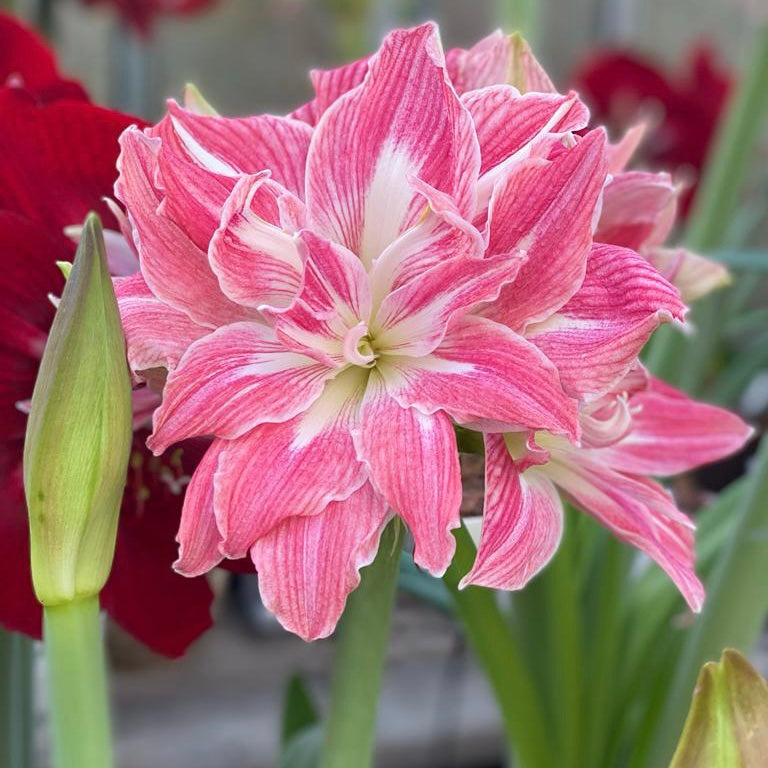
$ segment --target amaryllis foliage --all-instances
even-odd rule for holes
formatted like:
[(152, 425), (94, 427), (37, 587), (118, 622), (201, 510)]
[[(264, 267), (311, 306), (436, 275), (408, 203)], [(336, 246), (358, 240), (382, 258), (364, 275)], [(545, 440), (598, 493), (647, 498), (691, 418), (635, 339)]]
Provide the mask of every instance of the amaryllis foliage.
[[(89, 210), (97, 210), (112, 232), (109, 241), (119, 245), (116, 220), (101, 199), (110, 193), (115, 176), (119, 134), (138, 119), (89, 104), (86, 99), (72, 100), (69, 86), (61, 94), (66, 100), (56, 101), (57, 81), (46, 76), (37, 81), (30, 72), (56, 74), (52, 56), (33, 35), (6, 16), (0, 16), (0, 51), (15, 50), (17, 63), (12, 84), (0, 90), (0, 139), (4, 148), (0, 156), (0, 244), (4, 266), (0, 278), (3, 301), (0, 311), (0, 550), (0, 626), (39, 637), (42, 613), (32, 591), (26, 511), (22, 482), (21, 461), (26, 418), (25, 405), (30, 398), (54, 309), (50, 296), (60, 295), (64, 281), (55, 261), (73, 259), (74, 243), (63, 233), (66, 226), (81, 223)], [(144, 448), (145, 433), (137, 432), (120, 520), (113, 571), (102, 595), (102, 605), (122, 627), (155, 650), (177, 656), (210, 624), (209, 608), (212, 596), (204, 579), (185, 580), (172, 571), (174, 533), (178, 523), (183, 489), (205, 446), (188, 446), (159, 460)], [(115, 265), (125, 267), (127, 246), (113, 251)], [(46, 99), (32, 87), (38, 82), (45, 85)]]
[(154, 19), (159, 16), (188, 15), (202, 10), (214, 4), (217, 0), (82, 0), (87, 5), (113, 5), (124, 21), (144, 34), (148, 33)]
[(623, 131), (640, 120), (648, 120), (652, 130), (643, 143), (644, 158), (652, 167), (675, 172), (683, 177), (690, 187), (683, 196), (683, 207), (687, 211), (695, 186), (695, 182), (703, 166), (719, 120), (731, 89), (731, 75), (709, 46), (701, 44), (690, 51), (683, 65), (684, 71), (675, 72), (667, 70), (639, 54), (619, 49), (603, 50), (591, 56), (575, 73), (573, 82), (593, 109), (595, 120), (609, 125), (614, 131)]
[[(656, 243), (650, 233), (636, 231), (637, 205), (620, 199), (609, 214), (603, 206), (606, 184), (628, 147), (609, 147), (603, 129), (587, 131), (588, 110), (575, 93), (559, 94), (521, 40), (496, 33), (468, 51), (443, 52), (434, 24), (390, 33), (374, 56), (334, 71), (312, 73), (317, 98), (285, 118), (269, 115), (231, 119), (171, 103), (159, 125), (123, 134), (116, 195), (126, 208), (141, 273), (116, 280), (131, 366), (137, 376), (156, 382), (158, 368), (168, 373), (149, 444), (158, 454), (184, 439), (206, 435), (215, 438), (187, 488), (176, 570), (194, 576), (223, 560), (250, 555), (258, 571), (263, 600), (286, 627), (309, 639), (331, 633), (362, 565), (372, 561), (383, 525), (397, 514), (413, 534), (415, 563), (439, 576), (452, 560), (461, 494), (455, 426), (483, 432), (487, 445), (486, 511), (478, 558), (466, 582), (518, 589), (550, 558), (559, 540), (563, 517), (556, 486), (588, 513), (661, 564), (696, 610), (703, 594), (693, 569), (693, 526), (649, 475), (683, 468), (731, 452), (749, 432), (739, 419), (711, 406), (700, 406), (650, 380), (637, 361), (639, 351), (658, 324), (685, 316), (680, 294), (638, 249)], [(668, 209), (650, 213), (650, 230), (663, 230)], [(600, 226), (618, 234), (600, 243)]]

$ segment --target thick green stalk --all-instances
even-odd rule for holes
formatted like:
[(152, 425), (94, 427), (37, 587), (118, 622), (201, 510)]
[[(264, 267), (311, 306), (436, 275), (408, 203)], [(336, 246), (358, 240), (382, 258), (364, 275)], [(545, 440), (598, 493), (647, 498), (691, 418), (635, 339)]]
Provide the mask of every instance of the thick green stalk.
[(366, 768), (371, 765), (375, 738), (375, 727), (382, 672), (388, 644), (402, 538), (402, 524), (395, 519), (383, 532), (377, 556), (373, 564), (361, 571), (361, 583), (350, 596), (342, 621), (336, 654), (332, 685), (330, 710), (325, 726), (325, 735), (319, 768)]
[(454, 598), (457, 614), (463, 624), (466, 635), (477, 659), (485, 671), (496, 698), (503, 721), (510, 749), (519, 759), (520, 768), (549, 768), (558, 764), (552, 751), (552, 738), (548, 731), (540, 694), (529, 672), (524, 655), (514, 639), (511, 631), (500, 611), (493, 592), (484, 588), (471, 586), (463, 590), (458, 589), (459, 581), (471, 568), (475, 555), (475, 547), (467, 530), (463, 526), (454, 532), (458, 546), (453, 561), (443, 579)]
[(569, 530), (565, 534), (556, 554), (541, 577), (544, 582), (547, 599), (550, 660), (549, 665), (551, 700), (555, 717), (559, 742), (559, 765), (563, 768), (578, 768), (582, 765), (583, 755), (582, 739), (584, 734), (582, 723), (585, 705), (582, 607), (579, 603), (580, 580), (575, 567), (574, 532)]
[(530, 45), (534, 45), (538, 31), (537, 0), (497, 0), (497, 15), (498, 25), (506, 32), (520, 32)]
[[(739, 88), (721, 126), (698, 191), (686, 238), (686, 245), (696, 251), (709, 252), (722, 245), (738, 203), (743, 184), (764, 117), (768, 111), (768, 101), (765, 97), (765, 85), (768, 80), (768, 24), (759, 31), (752, 57)], [(721, 296), (717, 293), (699, 302), (692, 316), (697, 330), (695, 339), (687, 339), (671, 328), (664, 328), (652, 348), (647, 363), (657, 375), (690, 391), (701, 387), (708, 367), (712, 362), (720, 337), (719, 333)]]
[(0, 768), (29, 768), (32, 764), (33, 709), (32, 678), (33, 645), (31, 639), (19, 633), (0, 631)]
[(113, 762), (105, 656), (99, 620), (99, 605), (97, 595), (44, 609), (44, 635), (48, 672), (49, 698), (54, 764), (58, 768), (111, 768)]
[(731, 647), (747, 653), (751, 651), (768, 611), (768, 535), (768, 439), (764, 439), (751, 470), (750, 486), (745, 492), (738, 522), (717, 566), (707, 581), (707, 599), (702, 613), (690, 631), (668, 692), (664, 714), (659, 719), (659, 723), (648, 765), (667, 765), (681, 731), (699, 669), (704, 662), (717, 659), (724, 648)]

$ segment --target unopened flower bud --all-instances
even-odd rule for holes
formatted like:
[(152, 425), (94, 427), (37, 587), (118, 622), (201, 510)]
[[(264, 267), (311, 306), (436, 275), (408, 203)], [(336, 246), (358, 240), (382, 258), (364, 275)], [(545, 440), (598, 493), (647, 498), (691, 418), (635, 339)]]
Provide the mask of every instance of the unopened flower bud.
[(37, 597), (47, 607), (98, 593), (109, 575), (114, 551), (117, 524), (131, 442), (131, 390), (125, 355), (125, 344), (115, 296), (107, 266), (103, 235), (97, 215), (88, 215), (71, 273), (68, 279), (46, 345), (33, 394), (24, 450), (24, 480), (30, 523), (32, 577)]

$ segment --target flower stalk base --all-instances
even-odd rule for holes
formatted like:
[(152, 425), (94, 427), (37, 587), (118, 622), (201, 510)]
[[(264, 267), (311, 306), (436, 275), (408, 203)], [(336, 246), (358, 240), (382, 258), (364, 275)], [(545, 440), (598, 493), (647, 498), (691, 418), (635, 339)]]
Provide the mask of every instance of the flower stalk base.
[(99, 603), (96, 595), (53, 607), (44, 607), (44, 637), (48, 669), (49, 705), (55, 768), (112, 768), (113, 762), (105, 657), (99, 620)]

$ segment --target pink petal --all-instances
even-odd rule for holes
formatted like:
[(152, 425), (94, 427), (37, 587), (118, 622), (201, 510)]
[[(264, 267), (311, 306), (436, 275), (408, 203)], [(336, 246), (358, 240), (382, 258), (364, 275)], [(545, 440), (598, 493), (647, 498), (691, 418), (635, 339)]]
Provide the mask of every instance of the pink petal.
[(505, 85), (498, 85), (467, 93), (462, 99), (474, 120), (481, 152), (481, 174), (485, 174), (519, 151), (543, 132), (560, 133), (585, 128), (589, 117), (587, 108), (574, 92), (568, 95), (532, 93), (521, 96), (515, 88)]
[(354, 368), (341, 374), (327, 385), (322, 395), (307, 411), (284, 423), (260, 425), (243, 437), (228, 443), (217, 472), (215, 497), (218, 523), (223, 539), (221, 551), (229, 558), (244, 557), (256, 541), (289, 517), (318, 515), (332, 502), (347, 499), (366, 482), (367, 474), (356, 454), (350, 431), (356, 405), (364, 385), (364, 372)]
[(304, 123), (286, 118), (264, 115), (242, 118), (227, 118), (186, 109), (170, 100), (166, 117), (152, 131), (163, 140), (158, 159), (160, 178), (165, 193), (164, 212), (181, 226), (199, 247), (205, 249), (218, 225), (222, 206), (240, 176), (269, 170), (273, 181), (303, 199), (306, 157), (312, 130)]
[(115, 280), (115, 289), (119, 307), (122, 325), (126, 341), (129, 366), (133, 372), (155, 368), (174, 368), (190, 344), (209, 333), (210, 329), (194, 322), (186, 315), (159, 301), (149, 290), (141, 274)]
[(215, 326), (245, 317), (244, 310), (233, 303), (222, 294), (217, 281), (210, 269), (206, 256), (173, 221), (158, 213), (161, 198), (153, 183), (160, 143), (158, 139), (149, 138), (134, 128), (128, 128), (120, 138), (122, 150), (118, 162), (119, 176), (115, 186), (115, 194), (127, 207), (133, 229), (135, 244), (140, 255), (141, 272), (153, 293), (159, 300), (184, 313), (193, 320), (203, 325)]
[(675, 220), (678, 192), (667, 173), (653, 173), (634, 171), (617, 174), (605, 187), (602, 209), (595, 237), (596, 241), (618, 245), (638, 250), (646, 246), (658, 245), (666, 239)]
[(587, 271), (581, 288), (560, 311), (544, 322), (527, 327), (526, 336), (557, 365), (564, 388), (574, 396), (593, 396), (607, 390), (624, 376), (654, 330), (663, 322), (683, 318), (685, 311), (678, 292), (644, 259), (629, 249), (599, 244), (593, 246), (587, 265)]
[(556, 90), (550, 79), (532, 53), (528, 44), (519, 34), (507, 35), (498, 30), (477, 43), (470, 50), (454, 49), (447, 52), (446, 57), (448, 70), (456, 89), (460, 93), (496, 84), (511, 84), (522, 93), (533, 91), (553, 94)]
[(176, 571), (185, 576), (197, 576), (205, 573), (217, 565), (223, 558), (219, 548), (222, 538), (217, 527), (214, 512), (214, 477), (222, 455), (228, 444), (223, 440), (215, 440), (208, 449), (194, 472), (185, 492), (180, 524), (176, 539), (179, 545), (179, 555), (173, 566)]
[(259, 587), (264, 604), (278, 619), (283, 627), (309, 641), (325, 637), (332, 633), (342, 613), (348, 596), (360, 582), (359, 569), (372, 562), (378, 549), (380, 535), (390, 515), (382, 497), (366, 484), (346, 500), (331, 503), (320, 515), (293, 517), (279, 525), (255, 544), (250, 553), (259, 575)]
[(630, 401), (632, 413), (632, 429), (622, 441), (601, 451), (609, 465), (617, 470), (640, 474), (663, 476), (674, 475), (725, 457), (740, 449), (753, 433), (752, 429), (735, 414), (721, 408), (692, 400), (683, 393), (653, 378), (650, 388), (633, 396)]
[(460, 525), (459, 511), (462, 495), (461, 479), (456, 440), (452, 424), (444, 413), (425, 414), (414, 408), (403, 407), (386, 393), (377, 373), (370, 377), (363, 407), (360, 429), (356, 436), (359, 453), (369, 466), (372, 480), (396, 513), (407, 523), (414, 539), (414, 561), (435, 576), (441, 576), (450, 564), (455, 548), (455, 541), (450, 531)]
[(449, 50), (446, 54), (446, 64), (451, 80), (459, 94), (492, 85), (508, 83), (513, 63), (513, 49), (510, 37), (497, 30), (481, 40), (468, 50), (457, 48)]
[(367, 331), (365, 323), (371, 312), (371, 300), (367, 274), (359, 259), (344, 247), (330, 242), (308, 230), (304, 230), (298, 234), (298, 246), (305, 259), (305, 265), (302, 288), (297, 300), (286, 310), (273, 313), (276, 319), (275, 327), (279, 337), (293, 349), (325, 361), (330, 365), (340, 365), (345, 362), (356, 362), (350, 357), (353, 350), (345, 351), (345, 343), (358, 327), (361, 331), (354, 340), (354, 346)]
[(361, 84), (368, 70), (369, 56), (339, 67), (328, 70), (311, 70), (310, 75), (316, 96), (311, 102), (303, 105), (293, 112), (290, 116), (314, 126), (329, 107), (341, 96)]
[(643, 254), (656, 269), (668, 280), (678, 288), (684, 301), (690, 303), (729, 283), (731, 278), (728, 269), (722, 264), (682, 248), (651, 248)]
[(510, 454), (503, 435), (487, 434), (485, 438), (485, 498), (480, 543), (473, 569), (462, 579), (461, 586), (472, 584), (499, 589), (520, 589), (549, 562), (558, 547), (563, 528), (563, 510), (557, 490), (543, 472), (534, 468), (522, 471)]
[(222, 291), (233, 301), (246, 307), (259, 308), (264, 306), (285, 307), (294, 299), (301, 285), (303, 264), (294, 236), (281, 226), (279, 208), (282, 197), (264, 174), (242, 176), (224, 205), (221, 214), (221, 222), (210, 243), (209, 256), (211, 266), (218, 278)]
[(169, 373), (164, 390), (162, 406), (155, 412), (153, 434), (148, 441), (149, 446), (157, 455), (174, 443), (190, 437), (208, 435), (229, 439), (240, 437), (259, 424), (285, 421), (302, 412), (321, 395), (326, 380), (334, 374), (331, 369), (305, 356), (285, 351), (271, 329), (256, 323), (243, 322), (225, 326), (193, 343), (188, 349), (175, 369)]
[(346, 246), (369, 266), (396, 237), (419, 220), (425, 210), (422, 197), (408, 181), (412, 176), (453, 197), (463, 215), (468, 216), (474, 208), (479, 151), (471, 119), (448, 81), (436, 26), (427, 24), (412, 30), (397, 30), (388, 35), (378, 53), (371, 59), (364, 83), (336, 101), (323, 116), (316, 129), (308, 159), (307, 204), (313, 227), (325, 236)]
[(522, 248), (527, 251), (528, 258), (515, 281), (504, 288), (496, 302), (484, 310), (484, 314), (516, 330), (523, 330), (527, 324), (543, 320), (562, 307), (578, 289), (584, 277), (587, 259), (592, 241), (592, 222), (605, 177), (605, 134), (600, 130), (590, 132), (570, 150), (562, 152), (552, 161), (533, 158), (516, 166), (494, 191), (489, 210), (489, 254), (503, 253)]
[(439, 347), (429, 356), (422, 358), (388, 357), (379, 364), (389, 392), (403, 405), (413, 406), (426, 413), (443, 409), (461, 424), (493, 424), (493, 431), (514, 431), (522, 428), (541, 429), (577, 436), (578, 420), (575, 402), (563, 393), (556, 368), (536, 347), (504, 326), (480, 317), (466, 316), (454, 322)]
[(698, 613), (704, 600), (704, 588), (694, 572), (695, 555), (693, 523), (675, 507), (670, 494), (659, 485), (645, 478), (629, 476), (605, 466), (600, 457), (601, 451), (589, 452), (574, 449), (558, 454), (552, 451), (552, 462), (545, 468), (550, 478), (568, 494), (576, 505), (595, 518), (622, 540), (644, 552), (661, 566), (677, 586), (693, 611)]
[(608, 163), (608, 172), (612, 174), (617, 174), (625, 169), (632, 157), (643, 140), (648, 129), (648, 125), (643, 121), (629, 128), (621, 139), (616, 144), (609, 144), (607, 149)]

